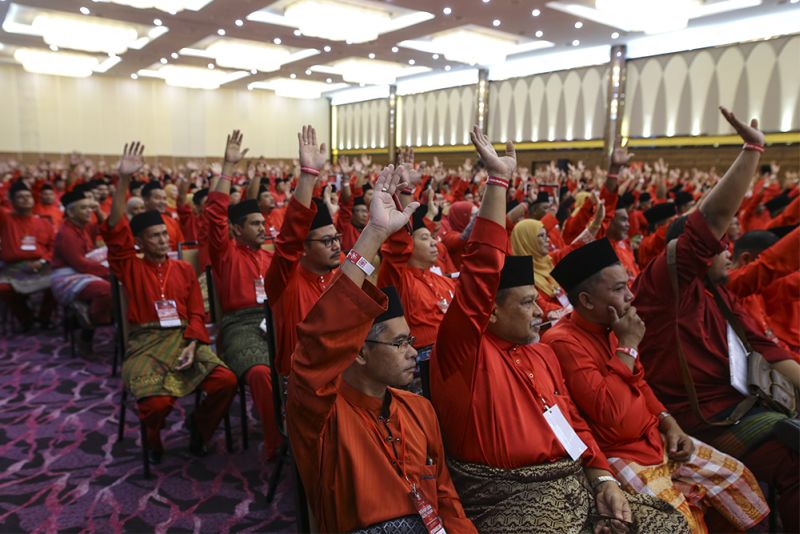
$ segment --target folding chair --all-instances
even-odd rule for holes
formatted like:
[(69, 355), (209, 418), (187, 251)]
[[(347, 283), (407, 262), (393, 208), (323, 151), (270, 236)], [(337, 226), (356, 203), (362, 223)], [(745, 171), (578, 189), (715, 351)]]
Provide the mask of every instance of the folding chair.
[[(115, 319), (119, 349), (123, 359), (126, 352), (130, 328), (127, 319), (127, 297), (124, 287), (113, 274), (111, 279), (114, 308), (114, 319)], [(121, 442), (124, 437), (127, 406), (128, 392), (124, 383), (122, 383), (119, 407), (117, 442)], [(147, 480), (151, 478), (149, 451), (144, 422), (139, 419), (140, 435), (142, 446), (142, 458), (144, 475)], [(229, 453), (233, 451), (229, 414), (227, 412), (223, 418), (225, 432), (226, 448)], [(195, 394), (195, 407), (199, 404), (202, 393), (199, 387)]]
[[(222, 312), (221, 302), (217, 294), (211, 267), (207, 265), (205, 273), (208, 291), (209, 307), (211, 320), (217, 327), (216, 349), (219, 357), (224, 360), (220, 345)], [(246, 400), (246, 383), (242, 380), (238, 380), (238, 392), (240, 407), (240, 419), (242, 442), (243, 449), (247, 451), (249, 447), (248, 416)]]

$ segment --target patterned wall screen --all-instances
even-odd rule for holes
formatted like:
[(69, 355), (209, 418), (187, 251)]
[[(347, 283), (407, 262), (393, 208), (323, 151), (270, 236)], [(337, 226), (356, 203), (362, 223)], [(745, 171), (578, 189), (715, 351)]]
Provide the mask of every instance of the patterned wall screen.
[(758, 117), (761, 128), (769, 132), (800, 130), (800, 36), (795, 35), (771, 40), (633, 60), (627, 63), (626, 103), (623, 124), (623, 135), (634, 137), (655, 137), (667, 135), (705, 135), (728, 134), (732, 131), (716, 109), (721, 104), (733, 109), (740, 118)]
[(398, 120), (400, 145), (425, 146), (460, 145), (469, 143), (468, 131), (475, 120), (475, 110), (476, 86), (471, 86), (460, 87), (405, 96), (401, 97)]
[(386, 148), (388, 144), (388, 102), (385, 98), (351, 104), (336, 106), (336, 142), (338, 150), (355, 149)]
[(595, 139), (602, 138), (605, 116), (608, 66), (591, 67), (550, 73), (489, 83), (489, 138), (496, 142), (515, 141), (542, 141)]

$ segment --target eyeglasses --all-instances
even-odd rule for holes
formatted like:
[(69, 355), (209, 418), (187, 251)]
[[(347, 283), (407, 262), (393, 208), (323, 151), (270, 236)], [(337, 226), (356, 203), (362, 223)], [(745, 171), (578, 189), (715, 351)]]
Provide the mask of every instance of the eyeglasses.
[(407, 338), (401, 341), (391, 342), (385, 342), (383, 341), (366, 339), (365, 341), (371, 343), (393, 346), (393, 347), (402, 349), (406, 349), (414, 344), (416, 340), (416, 336), (408, 336)]
[(323, 238), (319, 239), (306, 239), (306, 241), (313, 242), (320, 242), (324, 247), (329, 248), (332, 246), (333, 242), (341, 242), (342, 234), (336, 234), (333, 236), (327, 236)]

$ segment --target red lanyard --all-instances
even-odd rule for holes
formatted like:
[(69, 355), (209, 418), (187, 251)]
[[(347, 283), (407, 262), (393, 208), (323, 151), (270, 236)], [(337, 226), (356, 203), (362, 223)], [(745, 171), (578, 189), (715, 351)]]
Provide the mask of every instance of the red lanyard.
[[(398, 455), (397, 450), (394, 444), (396, 439), (392, 434), (389, 424), (390, 419), (381, 417), (378, 419), (383, 422), (388, 435), (384, 436), (374, 419), (365, 415), (360, 410), (357, 412), (360, 416), (375, 432), (387, 458), (401, 476), (414, 490), (415, 486), (407, 476), (405, 459), (406, 457), (406, 441), (399, 411), (397, 413), (397, 425), (400, 432), (401, 449), (402, 453)], [(387, 443), (391, 443), (391, 448)], [(387, 392), (386, 395), (392, 395)]]
[(161, 264), (157, 265), (156, 270), (156, 277), (157, 277), (160, 289), (160, 295), (162, 300), (166, 299), (165, 298), (165, 293), (167, 282), (168, 284), (169, 275), (172, 265), (168, 258), (167, 261), (167, 267), (165, 276), (161, 277)]
[(252, 254), (251, 258), (255, 267), (257, 276), (255, 278), (264, 280), (264, 274), (265, 276), (264, 270), (262, 264), (260, 250), (252, 251), (251, 249)]

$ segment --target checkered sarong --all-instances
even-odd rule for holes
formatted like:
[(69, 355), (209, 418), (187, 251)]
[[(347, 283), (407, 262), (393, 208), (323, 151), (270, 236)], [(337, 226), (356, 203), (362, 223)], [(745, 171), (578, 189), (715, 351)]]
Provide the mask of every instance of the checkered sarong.
[(768, 505), (753, 474), (738, 460), (692, 437), (696, 450), (687, 462), (676, 462), (668, 459), (665, 452), (664, 464), (645, 466), (619, 458), (608, 458), (609, 464), (619, 480), (627, 490), (657, 497), (671, 505), (683, 514), (695, 534), (708, 532), (703, 517), (704, 509), (714, 508), (732, 525), (741, 530), (747, 530), (762, 521), (769, 513)]

